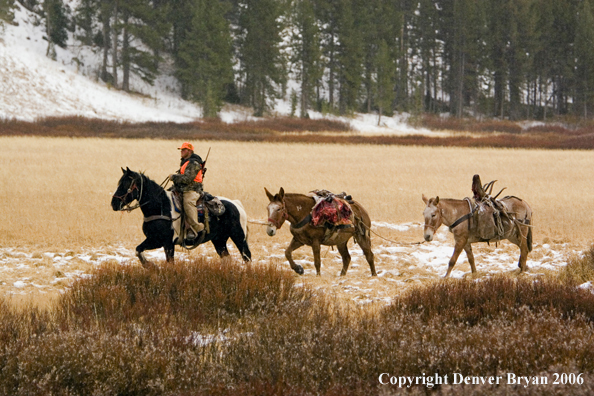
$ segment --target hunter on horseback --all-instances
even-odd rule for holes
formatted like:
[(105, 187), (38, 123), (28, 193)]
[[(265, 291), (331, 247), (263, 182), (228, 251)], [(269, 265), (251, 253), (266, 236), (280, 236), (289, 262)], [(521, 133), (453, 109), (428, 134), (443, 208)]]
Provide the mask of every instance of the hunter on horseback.
[(185, 142), (177, 149), (181, 150), (181, 159), (180, 168), (177, 173), (169, 175), (169, 179), (174, 183), (174, 190), (183, 193), (183, 209), (188, 223), (191, 229), (186, 236), (186, 239), (193, 240), (197, 237), (200, 232), (204, 230), (205, 225), (198, 221), (198, 216), (196, 204), (203, 194), (203, 173), (204, 163), (199, 155), (194, 153), (194, 147), (190, 142)]

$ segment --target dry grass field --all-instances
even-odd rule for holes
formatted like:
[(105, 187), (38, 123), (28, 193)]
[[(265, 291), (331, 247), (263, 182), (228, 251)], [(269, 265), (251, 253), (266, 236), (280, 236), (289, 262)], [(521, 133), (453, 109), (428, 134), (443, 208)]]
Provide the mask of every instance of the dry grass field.
[[(0, 137), (0, 372), (0, 394), (23, 395), (284, 395), (403, 395), (402, 387), (381, 384), (381, 374), (432, 379), (434, 375), (449, 375), (451, 385), (413, 385), (406, 394), (425, 395), (434, 390), (445, 395), (590, 395), (594, 390), (594, 295), (590, 286), (594, 272), (594, 216), (588, 208), (594, 191), (593, 152), (331, 144), (194, 141), (201, 156), (211, 147), (205, 186), (210, 193), (242, 200), (251, 222), (249, 242), (254, 262), (243, 265), (234, 246), (229, 247), (233, 258), (220, 260), (209, 243), (191, 251), (177, 249), (175, 264), (164, 263), (162, 250), (150, 254), (160, 270), (145, 270), (134, 256), (134, 248), (142, 239), (140, 210), (121, 214), (111, 210), (110, 201), (123, 167), (141, 170), (158, 183), (178, 167), (178, 141), (143, 139)], [(443, 226), (432, 243), (413, 244), (422, 239), (422, 196), (461, 197), (470, 195), (470, 181), (477, 172), (484, 182), (497, 179), (497, 187), (527, 200), (535, 211), (534, 248), (528, 259), (529, 273), (520, 275), (515, 271), (518, 249), (509, 243), (474, 247), (478, 273), (473, 276), (463, 255), (451, 275), (456, 279), (440, 281), (452, 249), (452, 238)], [(322, 249), (322, 276), (316, 277), (310, 248), (300, 248), (293, 256), (305, 269), (304, 277), (291, 272), (283, 254), (291, 236), (286, 225), (271, 239), (259, 223), (267, 218), (264, 187), (276, 192), (282, 186), (289, 192), (305, 192), (319, 188), (348, 192), (367, 208), (372, 218), (372, 240), (378, 276), (372, 278), (358, 246), (350, 244), (353, 261), (346, 277), (339, 277), (341, 263), (336, 250)], [(474, 378), (508, 374), (548, 380), (547, 385), (509, 383), (501, 385), (453, 384), (454, 373)], [(552, 382), (564, 374), (565, 382), (555, 386)]]
[[(484, 182), (496, 179), (495, 191), (507, 186), (503, 194), (516, 195), (528, 201), (534, 210), (534, 238), (537, 247), (530, 260), (551, 260), (550, 249), (567, 257), (590, 246), (594, 240), (594, 212), (590, 208), (594, 190), (594, 157), (591, 151), (450, 148), (402, 146), (193, 141), (203, 159), (211, 147), (204, 188), (213, 194), (241, 200), (251, 220), (262, 221), (267, 218), (264, 187), (276, 192), (282, 186), (288, 192), (306, 192), (316, 189), (348, 192), (368, 210), (373, 221), (388, 225), (375, 227), (373, 238), (378, 272), (395, 265), (400, 267), (380, 279), (370, 281), (368, 265), (355, 253), (352, 267), (344, 280), (337, 277), (341, 267), (337, 251), (323, 248), (322, 277), (315, 278), (310, 250), (304, 246), (296, 252), (295, 259), (305, 261), (306, 275), (300, 279), (341, 295), (347, 291), (350, 298), (390, 298), (407, 284), (437, 278), (437, 274), (414, 266), (415, 249), (427, 249), (425, 244), (417, 248), (405, 244), (422, 240), (422, 195), (461, 198), (469, 195), (472, 176), (478, 173)], [(91, 272), (97, 263), (120, 256), (133, 258), (130, 253), (143, 238), (141, 212), (119, 213), (111, 211), (110, 200), (123, 167), (144, 172), (159, 184), (179, 166), (179, 141), (143, 139), (0, 137), (0, 260), (4, 264), (0, 271), (0, 295), (29, 296), (43, 301), (71, 283), (72, 278)], [(267, 236), (263, 226), (251, 223), (249, 241), (255, 265), (277, 264), (289, 268), (282, 254), (290, 239), (287, 225), (273, 239)], [(507, 255), (510, 263), (517, 261), (518, 249), (506, 242), (498, 247), (476, 247), (477, 267), (481, 272), (481, 261), (498, 254)], [(209, 243), (189, 253), (179, 250), (178, 256), (215, 256)], [(468, 273), (469, 269), (462, 255), (456, 268)], [(444, 247), (451, 249), (447, 233), (442, 229)], [(239, 256), (233, 245), (230, 252)]]

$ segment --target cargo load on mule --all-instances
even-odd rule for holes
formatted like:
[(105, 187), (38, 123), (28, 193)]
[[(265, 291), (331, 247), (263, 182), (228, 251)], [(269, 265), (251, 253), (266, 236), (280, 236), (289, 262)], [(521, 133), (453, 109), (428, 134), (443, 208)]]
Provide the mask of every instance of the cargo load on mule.
[(493, 241), (497, 242), (503, 239), (506, 239), (505, 234), (506, 229), (514, 228), (514, 224), (515, 214), (507, 211), (503, 203), (497, 198), (505, 188), (501, 189), (495, 196), (491, 196), (495, 180), (482, 186), (479, 174), (473, 176), (472, 187), (473, 196), (475, 205), (473, 209), (476, 226), (476, 231), (479, 237), (486, 242)]
[(330, 228), (347, 228), (353, 225), (353, 213), (349, 201), (352, 203), (352, 197), (344, 192), (340, 194), (334, 194), (327, 190), (314, 190), (308, 194), (313, 197), (316, 202), (311, 214), (312, 218), (312, 222), (314, 226), (322, 226)]

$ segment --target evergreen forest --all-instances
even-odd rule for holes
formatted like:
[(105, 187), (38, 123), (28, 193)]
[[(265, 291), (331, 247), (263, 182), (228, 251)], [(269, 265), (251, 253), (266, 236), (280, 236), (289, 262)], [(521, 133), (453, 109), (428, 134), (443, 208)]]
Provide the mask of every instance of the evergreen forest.
[(53, 46), (68, 46), (69, 31), (78, 44), (88, 45), (103, 58), (97, 76), (117, 89), (131, 90), (130, 77), (134, 74), (151, 84), (167, 64), (180, 85), (182, 98), (200, 103), (206, 117), (216, 117), (224, 103), (238, 103), (253, 108), (254, 115), (262, 116), (272, 109), (273, 100), (280, 97), (290, 98), (294, 115), (307, 118), (309, 109), (343, 115), (359, 112), (391, 116), (395, 112), (449, 114), (455, 117), (489, 117), (514, 120), (532, 119), (545, 120), (561, 116), (588, 120), (594, 113), (594, 10), (590, 0), (84, 0), (68, 3), (64, 0), (0, 0), (0, 18), (11, 23), (16, 2), (39, 15), (45, 27), (50, 58)]

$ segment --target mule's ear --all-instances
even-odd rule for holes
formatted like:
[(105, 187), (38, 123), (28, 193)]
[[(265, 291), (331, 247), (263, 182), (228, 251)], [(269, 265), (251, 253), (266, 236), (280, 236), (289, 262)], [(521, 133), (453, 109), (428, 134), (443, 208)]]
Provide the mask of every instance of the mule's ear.
[(274, 199), (274, 196), (268, 191), (266, 187), (264, 187), (266, 194), (270, 202), (271, 200), (271, 203)]
[(428, 200), (424, 194), (422, 194), (422, 199), (426, 205), (428, 202)]
[(283, 187), (281, 187), (279, 191), (279, 194), (278, 194), (281, 201), (284, 199), (285, 192), (284, 191)]
[(131, 173), (131, 169), (130, 171), (129, 167), (126, 168), (127, 173)]
[(439, 202), (439, 196), (437, 196), (434, 201), (434, 203), (433, 201), (434, 205), (437, 205)]
[(125, 171), (123, 167), (121, 167), (121, 169), (124, 175), (125, 173), (126, 175), (126, 169)]

